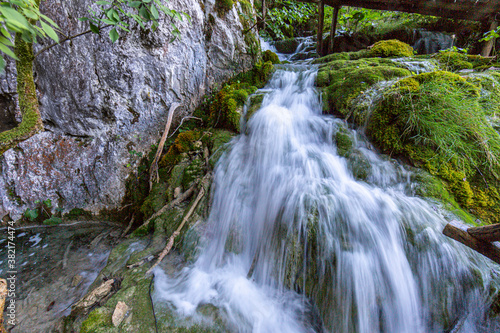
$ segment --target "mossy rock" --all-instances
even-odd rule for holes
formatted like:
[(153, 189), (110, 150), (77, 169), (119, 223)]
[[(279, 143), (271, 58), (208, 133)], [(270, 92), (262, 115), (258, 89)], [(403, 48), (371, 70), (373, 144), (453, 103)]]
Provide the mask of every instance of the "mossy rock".
[(167, 192), (168, 184), (163, 182), (159, 183), (154, 183), (152, 188), (149, 194), (141, 206), (140, 211), (146, 216), (150, 216), (160, 209), (164, 206), (167, 200)]
[[(429, 195), (443, 202), (455, 210), (461, 209), (480, 218), (484, 222), (492, 223), (500, 221), (496, 212), (500, 212), (500, 202), (495, 200), (496, 192), (500, 185), (499, 177), (500, 167), (490, 156), (500, 156), (500, 136), (488, 119), (489, 111), (483, 108), (484, 93), (480, 88), (480, 82), (464, 78), (454, 73), (442, 71), (418, 74), (401, 80), (386, 92), (383, 99), (375, 108), (369, 120), (366, 131), (371, 140), (386, 153), (397, 156), (402, 156), (415, 166), (422, 168), (445, 183), (447, 193), (440, 189), (437, 181), (433, 181), (434, 189)], [(491, 89), (494, 85), (484, 84)]]
[(270, 61), (273, 64), (279, 64), (281, 63), (278, 56), (273, 52), (269, 50), (267, 50), (263, 53), (262, 57), (264, 62)]
[(246, 121), (248, 121), (255, 113), (255, 112), (259, 110), (262, 104), (265, 94), (256, 94), (251, 96), (250, 102), (245, 116)]
[(472, 63), (468, 61), (468, 57), (466, 54), (452, 51), (448, 51), (442, 52), (437, 53), (434, 57), (438, 62), (442, 69), (448, 71), (457, 71), (465, 69), (472, 69), (473, 67)]
[(353, 140), (350, 134), (347, 130), (342, 127), (335, 133), (334, 139), (337, 149), (337, 154), (340, 156), (344, 157), (348, 157), (353, 147)]
[(262, 88), (269, 79), (274, 69), (273, 64), (271, 61), (257, 63), (252, 70), (238, 75), (227, 83), (214, 97), (210, 104), (209, 111), (209, 122), (213, 127), (226, 129), (238, 133), (240, 128), (240, 119), (244, 104), (249, 95), (254, 93), (258, 88)]
[(365, 59), (354, 61), (334, 61), (329, 63), (325, 66), (321, 67), (316, 80), (317, 85), (321, 87), (327, 86), (323, 91), (324, 100), (326, 112), (343, 116), (349, 115), (352, 101), (360, 94), (378, 82), (411, 75), (410, 71), (406, 69), (400, 68), (393, 64), (389, 65), (379, 61), (374, 61), (370, 59)]
[(285, 54), (293, 54), (296, 50), (299, 44), (299, 40), (292, 38), (288, 38), (290, 39), (279, 40), (274, 43), (274, 47), (276, 48), (277, 52)]
[(339, 60), (356, 60), (366, 58), (370, 58), (371, 56), (369, 50), (364, 49), (364, 50), (357, 51), (353, 52), (345, 52), (335, 53), (316, 59), (312, 60), (312, 64), (321, 64)]
[(210, 149), (211, 155), (209, 159), (209, 164), (212, 169), (214, 168), (217, 162), (226, 150), (228, 146), (228, 144), (235, 135), (235, 133), (228, 131), (222, 130), (218, 130), (213, 133), (211, 138), (211, 142), (209, 147)]
[(216, 0), (215, 3), (215, 8), (217, 12), (217, 13), (221, 18), (225, 16), (229, 10), (231, 10), (234, 4), (234, 1), (232, 0)]
[(378, 57), (408, 57), (413, 56), (414, 52), (413, 48), (409, 45), (405, 43), (395, 39), (385, 40), (377, 42), (372, 46), (369, 52), (371, 56)]

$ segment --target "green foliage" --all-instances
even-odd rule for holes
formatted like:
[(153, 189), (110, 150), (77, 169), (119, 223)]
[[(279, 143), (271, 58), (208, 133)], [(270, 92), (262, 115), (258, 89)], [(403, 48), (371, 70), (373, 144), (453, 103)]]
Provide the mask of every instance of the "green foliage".
[[(12, 33), (20, 33), (23, 41), (27, 43), (35, 43), (38, 38), (44, 38), (48, 36), (58, 43), (58, 36), (54, 29), (58, 29), (58, 26), (48, 17), (40, 13), (39, 8), (39, 0), (7, 0), (0, 3), (0, 51), (4, 54), (17, 60), (19, 59), (10, 48), (14, 46), (12, 42)], [(0, 54), (0, 73), (4, 71), (5, 63), (4, 58)]]
[(500, 182), (500, 164), (498, 158), (500, 154), (500, 134), (493, 128), (490, 120), (491, 111), (483, 107), (480, 89), (457, 74), (437, 71), (418, 75), (401, 80), (385, 93), (383, 100), (375, 108), (367, 126), (367, 134), (385, 152), (397, 155), (403, 155), (415, 165), (423, 168), (444, 181), (449, 191), (460, 205), (486, 222), (500, 222), (500, 203), (497, 199)]
[(233, 0), (216, 0), (216, 10), (219, 16), (222, 17), (232, 8), (234, 4)]
[(448, 51), (444, 51), (436, 54), (433, 58), (437, 59), (440, 65), (444, 70), (451, 71), (456, 71), (464, 69), (472, 69), (473, 66), (468, 60), (467, 54), (462, 53), (464, 52)]
[(273, 52), (269, 50), (267, 50), (263, 53), (262, 57), (264, 62), (268, 62), (269, 61), (273, 64), (279, 64), (281, 63), (278, 56)]
[(375, 43), (370, 50), (370, 55), (377, 57), (408, 57), (414, 54), (413, 48), (409, 45), (398, 40), (393, 39), (389, 40), (380, 41)]
[(174, 22), (176, 20), (182, 21), (184, 16), (190, 21), (189, 15), (185, 13), (180, 13), (165, 6), (161, 0), (111, 0), (107, 1), (97, 1), (96, 4), (97, 9), (89, 8), (90, 17), (83, 17), (79, 19), (82, 21), (88, 21), (90, 28), (93, 33), (99, 34), (104, 27), (113, 27), (109, 32), (109, 36), (112, 42), (116, 42), (120, 38), (119, 30), (128, 32), (132, 22), (135, 21), (141, 28), (145, 30), (149, 28), (154, 31), (158, 28), (162, 13), (171, 20), (173, 40), (180, 37), (180, 32)]
[(294, 30), (301, 26), (303, 26), (313, 19), (317, 13), (317, 8), (314, 4), (298, 2), (289, 0), (277, 0), (273, 3), (273, 7), (269, 10), (264, 34), (277, 40), (294, 37)]

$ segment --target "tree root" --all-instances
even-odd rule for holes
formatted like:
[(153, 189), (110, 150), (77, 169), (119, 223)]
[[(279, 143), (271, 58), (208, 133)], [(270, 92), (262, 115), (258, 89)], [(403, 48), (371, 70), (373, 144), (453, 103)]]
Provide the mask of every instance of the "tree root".
[[(201, 186), (200, 190), (193, 204), (188, 212), (175, 232), (170, 237), (166, 246), (163, 251), (159, 255), (157, 260), (153, 266), (145, 273), (147, 274), (151, 273), (151, 272), (163, 259), (170, 251), (173, 246), (175, 239), (179, 234), (185, 224), (189, 219), (195, 210), (205, 193), (205, 190), (203, 186)], [(206, 177), (210, 174), (206, 174), (208, 175), (204, 177)]]

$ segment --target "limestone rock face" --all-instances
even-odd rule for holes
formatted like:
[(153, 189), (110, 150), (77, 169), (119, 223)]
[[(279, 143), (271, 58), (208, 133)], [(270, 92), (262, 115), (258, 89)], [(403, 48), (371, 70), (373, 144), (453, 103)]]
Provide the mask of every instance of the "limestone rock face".
[[(144, 32), (133, 26), (130, 34), (123, 34), (114, 45), (109, 39), (105, 30), (101, 36), (90, 33), (53, 47), (39, 55), (35, 62), (36, 81), (39, 94), (40, 108), (46, 131), (25, 141), (1, 156), (0, 195), (0, 217), (9, 214), (14, 219), (20, 218), (21, 214), (36, 201), (51, 199), (54, 204), (67, 211), (73, 208), (83, 208), (96, 212), (117, 207), (125, 196), (125, 181), (137, 165), (139, 157), (129, 152), (145, 152), (160, 138), (170, 105), (176, 101), (184, 106), (176, 111), (174, 123), (193, 111), (205, 94), (237, 72), (251, 68), (253, 61), (243, 35), (239, 12), (242, 10), (239, 3), (221, 17), (215, 10), (215, 0), (170, 0), (165, 4), (170, 8), (188, 14), (191, 19), (176, 23), (181, 33), (181, 39), (172, 41), (170, 18), (164, 18), (155, 32)], [(87, 8), (94, 0), (48, 0), (42, 2), (41, 9), (46, 15), (54, 19), (65, 33), (72, 35), (86, 30), (88, 26), (76, 19), (87, 15)], [(0, 95), (10, 97), (10, 115), (15, 111), (15, 66), (8, 64), (6, 73), (0, 77)], [(50, 44), (36, 44), (35, 52)]]

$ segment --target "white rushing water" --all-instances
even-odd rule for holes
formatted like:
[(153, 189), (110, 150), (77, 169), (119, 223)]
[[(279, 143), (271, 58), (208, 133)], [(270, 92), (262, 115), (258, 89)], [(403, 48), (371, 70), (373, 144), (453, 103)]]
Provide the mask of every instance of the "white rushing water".
[(174, 276), (168, 276), (159, 268), (155, 269), (155, 299), (169, 304), (180, 316), (194, 318), (198, 317), (197, 308), (210, 303), (219, 309), (229, 332), (364, 332), (489, 332), (498, 331), (498, 327), (486, 317), (489, 296), (495, 292), (492, 271), (494, 264), (440, 234), (447, 220), (430, 203), (411, 195), (411, 173), (374, 152), (371, 146), (358, 134), (357, 149), (366, 162), (369, 173), (364, 182), (354, 178), (349, 161), (338, 155), (334, 138), (341, 121), (321, 114), (321, 100), (314, 86), (316, 69), (306, 65), (286, 65), (277, 70), (266, 88), (269, 92), (264, 99), (261, 109), (243, 126), (242, 133), (232, 141), (231, 148), (220, 160), (215, 170), (211, 209), (199, 256), (195, 262)]

